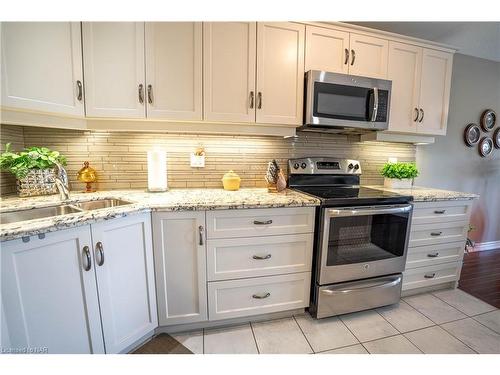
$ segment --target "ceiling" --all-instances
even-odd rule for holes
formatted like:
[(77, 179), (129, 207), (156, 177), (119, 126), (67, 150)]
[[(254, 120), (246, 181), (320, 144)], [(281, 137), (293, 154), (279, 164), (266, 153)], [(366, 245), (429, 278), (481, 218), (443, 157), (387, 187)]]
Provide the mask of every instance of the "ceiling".
[(460, 53), (500, 62), (500, 22), (348, 22), (353, 24), (415, 37), (433, 41), (450, 45), (458, 48)]

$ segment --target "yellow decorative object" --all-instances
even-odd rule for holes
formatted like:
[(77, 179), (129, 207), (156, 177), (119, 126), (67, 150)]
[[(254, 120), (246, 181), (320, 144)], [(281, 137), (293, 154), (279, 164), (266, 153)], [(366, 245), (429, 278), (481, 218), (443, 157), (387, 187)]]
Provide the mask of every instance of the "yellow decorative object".
[(89, 166), (89, 162), (85, 160), (84, 165), (84, 167), (79, 170), (77, 174), (77, 179), (82, 182), (86, 183), (86, 188), (85, 192), (90, 193), (88, 192), (93, 192), (96, 190), (92, 188), (92, 183), (94, 183), (97, 179), (97, 175), (96, 170)]
[(222, 179), (224, 189), (232, 191), (239, 190), (240, 186), (241, 178), (233, 171), (231, 170), (225, 174)]

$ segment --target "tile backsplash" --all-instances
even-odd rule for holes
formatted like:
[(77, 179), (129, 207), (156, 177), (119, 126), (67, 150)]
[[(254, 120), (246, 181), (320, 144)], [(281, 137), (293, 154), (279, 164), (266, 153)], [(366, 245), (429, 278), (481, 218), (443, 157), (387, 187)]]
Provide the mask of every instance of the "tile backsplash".
[[(382, 164), (386, 162), (388, 157), (396, 157), (402, 161), (415, 161), (415, 145), (398, 143), (360, 142), (357, 136), (312, 133), (299, 133), (299, 138), (286, 138), (263, 136), (196, 135), (188, 134), (81, 131), (2, 125), (0, 129), (2, 147), (7, 142), (12, 142), (15, 149), (32, 146), (45, 146), (58, 151), (67, 156), (68, 161), (67, 170), (72, 190), (82, 190), (84, 185), (76, 180), (76, 173), (87, 159), (98, 174), (97, 188), (101, 190), (134, 188), (142, 189), (147, 187), (147, 157), (146, 152), (156, 146), (166, 149), (168, 161), (168, 184), (170, 188), (203, 187), (222, 187), (221, 179), (224, 173), (231, 169), (240, 175), (242, 187), (265, 187), (264, 175), (268, 161), (275, 158), (284, 169), (288, 158), (311, 156), (329, 156), (341, 158), (351, 158), (360, 160), (363, 169), (362, 184), (381, 184), (383, 180), (379, 173)], [(206, 163), (204, 168), (193, 168), (189, 166), (190, 154), (198, 147), (204, 147), (206, 154)], [(15, 179), (2, 172), (1, 177), (2, 194), (15, 192)]]

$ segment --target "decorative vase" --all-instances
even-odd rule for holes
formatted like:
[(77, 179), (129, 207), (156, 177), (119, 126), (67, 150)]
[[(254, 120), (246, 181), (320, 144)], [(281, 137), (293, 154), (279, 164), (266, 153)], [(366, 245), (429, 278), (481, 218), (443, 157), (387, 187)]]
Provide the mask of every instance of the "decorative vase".
[(20, 197), (24, 197), (57, 194), (57, 188), (55, 183), (56, 173), (56, 168), (49, 168), (47, 169), (30, 169), (26, 176), (22, 178), (17, 180), (17, 190)]
[(413, 179), (398, 179), (384, 178), (384, 187), (392, 189), (411, 189), (413, 181)]

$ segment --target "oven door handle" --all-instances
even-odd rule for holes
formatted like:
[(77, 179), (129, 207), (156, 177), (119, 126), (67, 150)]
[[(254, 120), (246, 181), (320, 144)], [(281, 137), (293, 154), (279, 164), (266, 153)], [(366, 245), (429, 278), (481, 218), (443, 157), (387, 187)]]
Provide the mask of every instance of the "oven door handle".
[(402, 205), (404, 206), (399, 206), (384, 208), (365, 208), (341, 209), (328, 209), (327, 212), (328, 217), (336, 217), (359, 216), (375, 215), (384, 214), (389, 214), (406, 213), (412, 210), (412, 205)]
[(378, 88), (374, 86), (373, 90), (373, 94), (374, 102), (370, 121), (375, 123), (377, 116), (379, 101)]
[(373, 289), (378, 288), (386, 288), (393, 287), (401, 283), (402, 279), (401, 275), (395, 278), (391, 278), (387, 283), (386, 281), (367, 286), (362, 284), (357, 287), (344, 288), (332, 289), (324, 289), (320, 292), (327, 295), (332, 295), (338, 293), (346, 293), (355, 292), (361, 290)]

